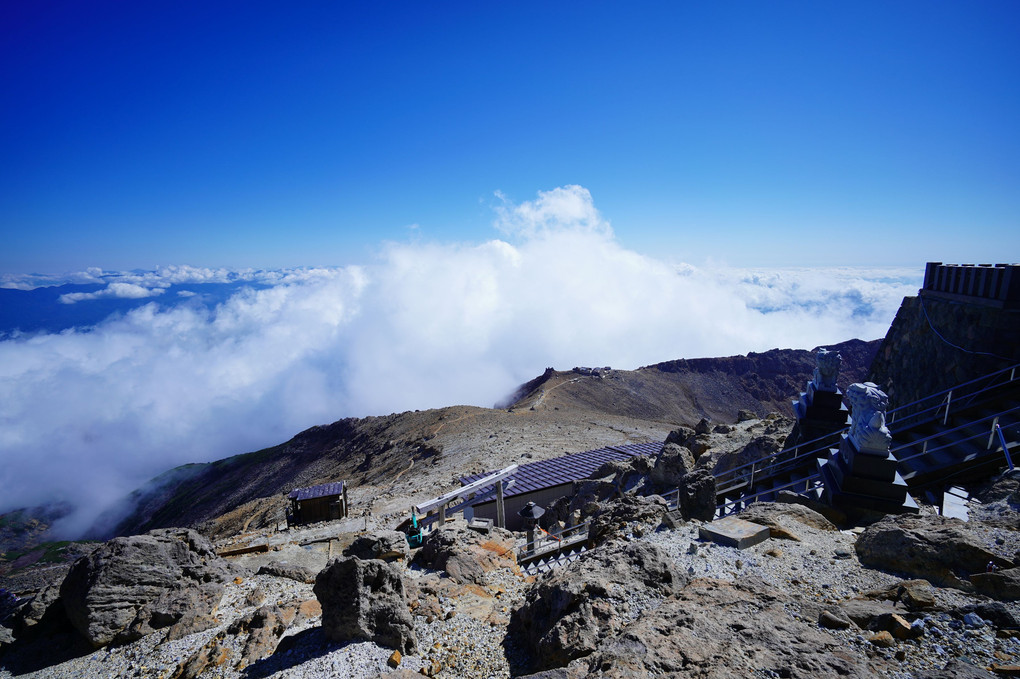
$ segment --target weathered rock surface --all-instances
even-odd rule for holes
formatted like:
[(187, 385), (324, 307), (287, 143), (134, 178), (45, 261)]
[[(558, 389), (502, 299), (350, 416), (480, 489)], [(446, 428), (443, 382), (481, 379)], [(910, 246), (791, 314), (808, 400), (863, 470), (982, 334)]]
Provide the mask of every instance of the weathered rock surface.
[(57, 584), (43, 589), (33, 597), (27, 600), (21, 601), (4, 622), (11, 630), (14, 637), (19, 639), (49, 634), (69, 624), (60, 596), (60, 588)]
[(327, 638), (335, 641), (370, 640), (387, 647), (399, 650), (405, 654), (413, 654), (418, 646), (408, 606), (402, 574), (397, 566), (378, 559), (364, 560), (353, 557), (343, 557), (332, 562), (316, 577), (314, 592), (322, 607), (322, 629)]
[(500, 568), (516, 568), (515, 539), (511, 532), (494, 527), (486, 534), (469, 529), (464, 521), (457, 521), (434, 531), (427, 536), (414, 559), (414, 563), (426, 568), (445, 571), (455, 582), (483, 584), (485, 573)]
[(848, 653), (839, 640), (810, 623), (791, 618), (784, 606), (784, 597), (775, 596), (764, 583), (753, 581), (730, 583), (709, 579), (694, 580), (675, 597), (666, 599), (657, 608), (646, 610), (619, 630), (607, 630), (597, 648), (589, 655), (576, 659), (558, 673), (551, 670), (534, 676), (543, 678), (677, 676), (697, 678), (775, 676), (803, 679), (846, 677), (861, 678), (874, 676), (878, 668), (888, 667), (880, 657), (870, 661), (861, 655)]
[(342, 552), (346, 556), (353, 556), (363, 559), (380, 559), (384, 560), (405, 559), (409, 556), (409, 547), (406, 535), (402, 532), (390, 530), (379, 530), (359, 537)]
[[(683, 477), (695, 469), (696, 462), (692, 451), (680, 444), (672, 442), (667, 439), (650, 472), (649, 479), (654, 486), (661, 490), (671, 490), (679, 486)], [(673, 437), (676, 431), (669, 435)]]
[(273, 563), (265, 564), (258, 569), (257, 574), (285, 578), (307, 584), (312, 584), (315, 580), (316, 574), (312, 569), (304, 566), (274, 562)]
[(974, 590), (969, 579), (972, 574), (984, 572), (989, 562), (1003, 568), (1010, 568), (1013, 563), (986, 549), (970, 533), (968, 524), (957, 519), (935, 516), (902, 515), (887, 517), (865, 529), (857, 541), (855, 549), (862, 564), (891, 572), (898, 572), (925, 579), (936, 585), (952, 587), (966, 591)]
[(613, 537), (622, 537), (632, 530), (632, 526), (641, 525), (655, 527), (662, 523), (668, 511), (668, 507), (664, 499), (658, 495), (648, 496), (637, 496), (629, 495), (602, 503), (591, 519), (588, 536), (592, 542), (599, 544)]
[(695, 519), (705, 521), (711, 521), (714, 517), (716, 509), (716, 483), (715, 476), (705, 468), (697, 468), (682, 478), (679, 485), (678, 508), (685, 519)]
[[(622, 630), (647, 607), (651, 607), (664, 597), (676, 594), (688, 581), (686, 574), (679, 573), (667, 555), (656, 547), (642, 543), (628, 543), (624, 545), (608, 545), (587, 553), (577, 561), (540, 577), (528, 594), (524, 605), (514, 610), (511, 616), (511, 633), (528, 651), (537, 671), (564, 666), (574, 659), (593, 653), (605, 638)], [(631, 603), (635, 594), (647, 601), (644, 605)]]
[(178, 637), (214, 625), (211, 615), (220, 601), (229, 574), (226, 562), (214, 553), (209, 541), (193, 530), (161, 529), (142, 535), (113, 539), (74, 564), (60, 587), (60, 595), (68, 618), (77, 630), (95, 647), (135, 640), (155, 630), (174, 625)]
[(266, 605), (237, 620), (228, 628), (227, 633), (234, 635), (248, 635), (236, 666), (241, 669), (272, 654), (275, 650), (283, 634), (294, 616), (292, 611), (288, 616), (277, 605)]
[(838, 528), (829, 520), (817, 512), (803, 505), (765, 502), (756, 502), (740, 512), (739, 518), (772, 528), (786, 527), (787, 522), (795, 522), (821, 530), (834, 531)]
[(1020, 568), (1008, 568), (1004, 570), (987, 573), (976, 573), (970, 576), (970, 581), (976, 590), (984, 595), (1010, 602), (1020, 599)]
[(937, 604), (933, 587), (928, 581), (921, 579), (899, 581), (883, 589), (867, 591), (864, 596), (869, 599), (890, 601), (903, 604), (908, 610), (915, 611), (934, 610)]

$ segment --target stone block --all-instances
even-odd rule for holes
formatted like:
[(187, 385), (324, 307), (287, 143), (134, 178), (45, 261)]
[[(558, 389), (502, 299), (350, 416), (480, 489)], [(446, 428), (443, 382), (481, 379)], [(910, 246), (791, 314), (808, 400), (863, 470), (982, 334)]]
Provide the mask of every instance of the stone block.
[(892, 454), (888, 452), (883, 456), (859, 452), (849, 438), (845, 434), (841, 439), (838, 450), (840, 455), (846, 463), (846, 467), (853, 476), (869, 478), (881, 481), (891, 482), (895, 478), (898, 462)]
[(744, 549), (764, 541), (770, 537), (770, 530), (767, 526), (763, 526), (730, 516), (702, 525), (699, 530), (699, 536), (703, 539), (739, 549)]
[(908, 490), (905, 482), (897, 472), (893, 471), (893, 478), (888, 481), (853, 475), (842, 455), (833, 454), (828, 461), (829, 468), (836, 483), (842, 492), (887, 499), (902, 503)]

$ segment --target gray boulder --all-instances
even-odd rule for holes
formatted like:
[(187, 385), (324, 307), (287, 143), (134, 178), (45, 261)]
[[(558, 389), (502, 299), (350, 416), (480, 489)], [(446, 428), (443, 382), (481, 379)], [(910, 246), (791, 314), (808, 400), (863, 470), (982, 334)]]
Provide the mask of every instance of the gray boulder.
[(275, 577), (284, 578), (307, 584), (311, 584), (315, 582), (316, 573), (310, 568), (303, 566), (276, 562), (261, 565), (257, 572), (257, 575), (269, 575)]
[(364, 560), (354, 557), (343, 557), (333, 561), (318, 574), (313, 590), (322, 608), (322, 629), (327, 638), (334, 641), (369, 640), (386, 647), (398, 650), (403, 654), (416, 653), (417, 644), (412, 617), (409, 611), (402, 575), (397, 565), (376, 559)]
[(592, 517), (588, 532), (589, 540), (598, 545), (613, 537), (620, 537), (631, 531), (631, 527), (637, 524), (655, 527), (662, 523), (668, 511), (668, 506), (661, 496), (631, 496), (627, 495), (601, 504), (599, 509)]
[(655, 546), (640, 541), (619, 546), (608, 546), (588, 552), (577, 561), (541, 576), (527, 593), (524, 604), (512, 612), (510, 632), (528, 652), (535, 665), (532, 669), (538, 671), (565, 666), (573, 660), (594, 652), (605, 637), (620, 631), (636, 616), (640, 615), (642, 603), (676, 594), (690, 579), (677, 570), (669, 556)]
[(679, 510), (685, 519), (696, 519), (704, 521), (711, 521), (714, 517), (716, 509), (716, 480), (714, 475), (705, 468), (697, 468), (683, 477), (679, 485)]
[(679, 487), (682, 478), (695, 469), (695, 459), (693, 453), (686, 447), (678, 443), (666, 442), (656, 459), (649, 475), (649, 479), (653, 485), (663, 490)]
[(174, 625), (173, 636), (177, 637), (214, 626), (211, 614), (221, 599), (229, 573), (227, 563), (214, 553), (211, 543), (195, 531), (184, 529), (163, 529), (136, 536), (115, 538), (74, 563), (60, 587), (60, 595), (68, 618), (74, 627), (95, 647), (135, 640), (158, 629)]
[(486, 535), (468, 528), (466, 522), (458, 520), (434, 531), (426, 537), (413, 562), (421, 567), (445, 571), (450, 578), (458, 583), (485, 584), (485, 573), (501, 568), (516, 569), (515, 537), (511, 532), (493, 526)]
[(957, 519), (935, 516), (900, 515), (886, 517), (865, 529), (854, 546), (861, 564), (890, 572), (903, 573), (927, 580), (936, 585), (970, 591), (974, 588), (969, 579), (972, 574), (984, 572), (989, 561), (1002, 568), (1010, 568), (1013, 562), (987, 550), (968, 524)]
[(343, 556), (354, 556), (361, 559), (378, 559), (387, 560), (399, 559), (406, 560), (410, 552), (406, 535), (402, 532), (390, 530), (378, 530), (356, 538), (353, 543), (343, 550)]
[(992, 572), (976, 573), (970, 576), (970, 581), (977, 592), (995, 599), (1010, 601), (1020, 600), (1020, 568), (1011, 568)]

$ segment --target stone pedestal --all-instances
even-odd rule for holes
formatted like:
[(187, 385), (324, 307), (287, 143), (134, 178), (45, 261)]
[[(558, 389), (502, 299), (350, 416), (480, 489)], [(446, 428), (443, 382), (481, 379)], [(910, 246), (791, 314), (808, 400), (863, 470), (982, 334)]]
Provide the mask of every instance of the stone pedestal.
[(817, 449), (826, 449), (837, 445), (839, 432), (849, 425), (849, 413), (843, 402), (843, 394), (836, 385), (841, 358), (838, 353), (820, 349), (816, 354), (816, 366), (813, 377), (808, 383), (806, 391), (801, 393), (799, 399), (792, 402), (797, 424), (787, 443), (787, 447), (798, 446), (798, 454)]
[(806, 444), (814, 448), (830, 447), (837, 444), (837, 433), (849, 426), (849, 411), (842, 402), (843, 394), (838, 388), (835, 392), (817, 390), (813, 382), (808, 384), (807, 391), (800, 394), (799, 400), (792, 402), (795, 416), (797, 420), (797, 445)]
[(907, 493), (907, 486), (897, 471), (897, 460), (887, 451), (883, 454), (872, 452), (861, 452), (847, 435), (842, 435), (838, 448), (830, 450), (828, 458), (818, 460), (824, 488), (822, 500), (852, 516), (864, 511), (884, 513), (902, 513), (918, 511), (917, 505)]

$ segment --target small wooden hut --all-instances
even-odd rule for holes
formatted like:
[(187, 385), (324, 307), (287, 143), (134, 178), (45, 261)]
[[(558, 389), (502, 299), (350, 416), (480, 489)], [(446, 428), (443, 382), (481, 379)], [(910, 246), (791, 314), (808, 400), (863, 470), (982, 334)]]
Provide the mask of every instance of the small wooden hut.
[(290, 507), (287, 514), (288, 524), (302, 524), (344, 518), (348, 515), (348, 507), (346, 487), (344, 481), (339, 481), (301, 488), (294, 489), (289, 493)]

